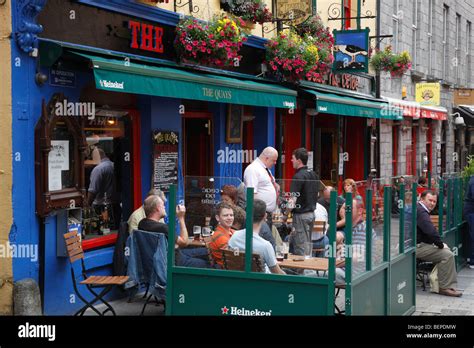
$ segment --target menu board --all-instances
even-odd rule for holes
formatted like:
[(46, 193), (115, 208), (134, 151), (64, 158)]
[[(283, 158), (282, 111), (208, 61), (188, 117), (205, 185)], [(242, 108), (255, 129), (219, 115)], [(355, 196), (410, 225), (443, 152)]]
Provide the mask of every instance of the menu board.
[(178, 133), (174, 131), (154, 130), (153, 133), (153, 169), (152, 184), (153, 188), (162, 190), (164, 192), (168, 192), (170, 185), (177, 184), (178, 178), (178, 156), (179, 150)]
[(48, 179), (49, 183), (48, 187), (49, 191), (55, 191), (63, 189), (62, 177), (62, 173), (69, 170), (69, 140), (51, 140), (51, 149), (48, 155)]

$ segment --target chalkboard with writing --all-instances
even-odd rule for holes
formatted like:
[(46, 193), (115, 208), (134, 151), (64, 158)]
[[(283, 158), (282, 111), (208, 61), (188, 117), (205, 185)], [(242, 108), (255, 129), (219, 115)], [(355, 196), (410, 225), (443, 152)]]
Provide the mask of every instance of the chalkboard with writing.
[(153, 130), (153, 164), (152, 187), (156, 189), (160, 189), (164, 192), (168, 192), (170, 185), (177, 184), (178, 178), (178, 156), (179, 148), (178, 133), (173, 131)]

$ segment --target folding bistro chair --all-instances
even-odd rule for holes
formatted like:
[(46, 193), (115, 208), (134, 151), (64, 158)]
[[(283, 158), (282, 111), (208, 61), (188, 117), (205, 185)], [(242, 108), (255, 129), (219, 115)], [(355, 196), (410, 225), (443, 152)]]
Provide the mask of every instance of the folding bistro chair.
[[(228, 270), (232, 270), (245, 271), (245, 252), (240, 252), (236, 254), (234, 250), (226, 249), (222, 249), (222, 253), (223, 259), (224, 269)], [(252, 254), (252, 272), (264, 272), (264, 266), (260, 254)]]
[[(311, 234), (311, 240), (313, 243), (321, 239), (316, 239), (317, 237), (318, 236), (322, 234), (324, 239), (326, 228), (326, 221), (322, 220), (314, 220), (313, 230)], [(322, 248), (313, 248), (313, 252), (315, 252), (317, 257), (321, 257), (320, 254), (323, 253), (322, 257), (323, 256), (324, 256), (325, 249), (324, 247)]]
[[(74, 290), (77, 295), (85, 304), (81, 309), (77, 311), (74, 315), (83, 315), (88, 308), (90, 308), (96, 313), (101, 316), (110, 310), (115, 317), (116, 314), (112, 307), (108, 302), (104, 300), (104, 296), (112, 290), (114, 286), (123, 285), (128, 280), (129, 276), (87, 276), (84, 260), (84, 255), (80, 238), (76, 231), (65, 233), (64, 235), (67, 251), (71, 265), (71, 273)], [(80, 259), (81, 260), (82, 274), (78, 278), (82, 276), (83, 280), (79, 283), (86, 286), (89, 291), (95, 296), (91, 301), (87, 301), (86, 298), (81, 295), (78, 289), (74, 269), (74, 263)], [(107, 308), (101, 313), (94, 307), (94, 303), (98, 301), (102, 302)], [(95, 288), (104, 288), (98, 293), (92, 289)]]

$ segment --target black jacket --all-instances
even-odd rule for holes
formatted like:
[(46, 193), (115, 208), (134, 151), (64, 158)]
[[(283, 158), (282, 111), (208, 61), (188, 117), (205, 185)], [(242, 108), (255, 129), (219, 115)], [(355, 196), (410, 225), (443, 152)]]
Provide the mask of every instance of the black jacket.
[(438, 232), (432, 222), (429, 214), (423, 206), (419, 202), (417, 205), (417, 243), (421, 243), (421, 242), (429, 244), (434, 244), (441, 249), (444, 247), (443, 243)]

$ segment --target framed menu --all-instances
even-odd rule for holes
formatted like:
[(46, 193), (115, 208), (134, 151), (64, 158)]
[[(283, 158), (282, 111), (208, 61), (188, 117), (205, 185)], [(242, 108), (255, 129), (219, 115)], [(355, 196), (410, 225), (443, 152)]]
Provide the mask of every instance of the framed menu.
[(178, 133), (174, 131), (158, 130), (154, 130), (152, 135), (153, 139), (153, 164), (152, 187), (156, 189), (160, 189), (164, 192), (168, 192), (170, 185), (178, 183), (178, 168), (179, 142)]

